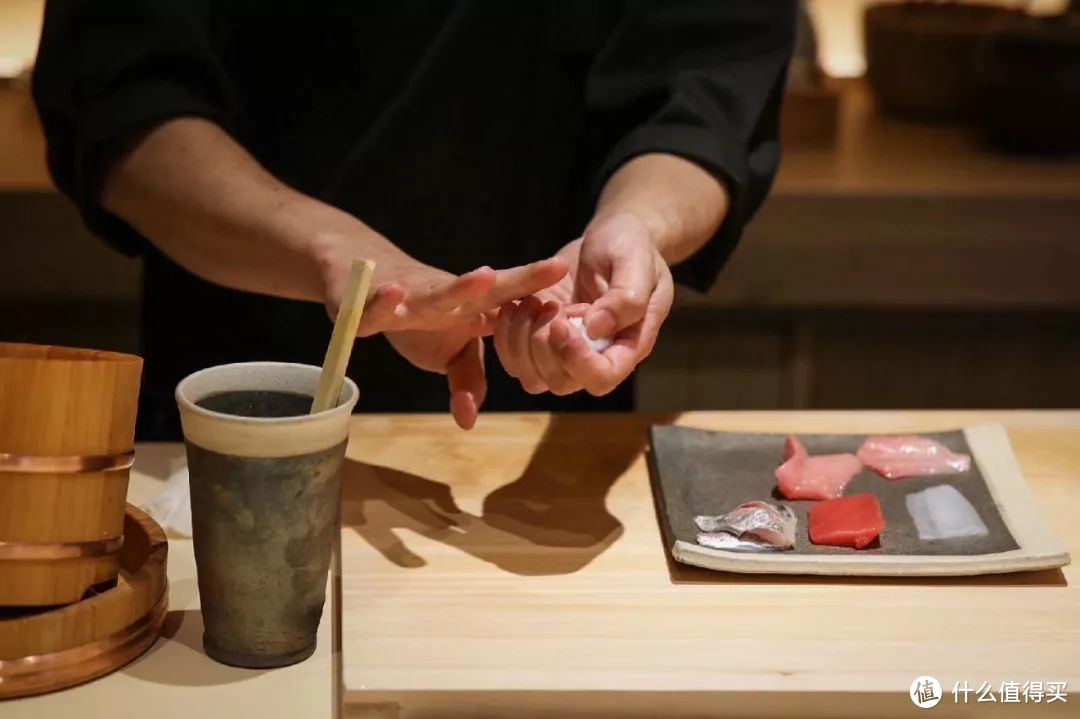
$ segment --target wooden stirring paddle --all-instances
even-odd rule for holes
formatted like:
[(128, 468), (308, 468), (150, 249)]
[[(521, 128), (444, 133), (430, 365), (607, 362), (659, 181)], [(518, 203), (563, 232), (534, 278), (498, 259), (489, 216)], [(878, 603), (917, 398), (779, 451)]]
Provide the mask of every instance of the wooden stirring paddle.
[(336, 318), (332, 336), (328, 347), (311, 410), (311, 414), (328, 410), (337, 405), (340, 395), (347, 366), (363, 311), (375, 267), (374, 262), (367, 260), (353, 260), (346, 290)]

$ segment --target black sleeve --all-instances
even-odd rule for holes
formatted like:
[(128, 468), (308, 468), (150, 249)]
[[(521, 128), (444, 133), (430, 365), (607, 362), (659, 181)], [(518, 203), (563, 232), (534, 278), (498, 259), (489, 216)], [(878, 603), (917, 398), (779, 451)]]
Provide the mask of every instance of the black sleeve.
[(787, 0), (659, 0), (631, 3), (592, 68), (587, 87), (587, 101), (606, 127), (613, 127), (619, 139), (608, 154), (599, 179), (602, 184), (621, 165), (637, 155), (654, 152), (671, 153), (692, 160), (720, 178), (730, 194), (730, 211), (718, 232), (699, 253), (676, 268), (676, 279), (700, 290), (707, 290), (737, 243), (743, 227), (764, 200), (777, 169), (779, 158), (779, 108), (795, 34), (795, 2)]
[(182, 116), (202, 116), (229, 128), (234, 101), (229, 84), (210, 43), (209, 0), (48, 0), (33, 81), (33, 93), (47, 140), (47, 163), (56, 185), (77, 204), (89, 228), (115, 247), (128, 254), (137, 254), (145, 248), (144, 240), (126, 224), (100, 207), (99, 198), (102, 182), (112, 157), (140, 133), (166, 120)]

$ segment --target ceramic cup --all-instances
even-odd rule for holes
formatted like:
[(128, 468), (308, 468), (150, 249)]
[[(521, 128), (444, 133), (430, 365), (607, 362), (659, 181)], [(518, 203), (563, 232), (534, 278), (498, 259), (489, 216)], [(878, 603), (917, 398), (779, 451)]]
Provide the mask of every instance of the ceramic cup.
[(324, 602), (333, 541), (338, 524), (341, 474), (349, 430), (349, 416), (358, 399), (357, 385), (346, 379), (337, 407), (314, 415), (307, 414), (319, 379), (319, 367), (288, 363), (258, 362), (211, 367), (188, 376), (176, 388), (188, 459), (194, 548), (204, 627), (203, 647), (211, 658), (229, 665), (256, 668), (284, 666), (304, 660), (313, 653)]

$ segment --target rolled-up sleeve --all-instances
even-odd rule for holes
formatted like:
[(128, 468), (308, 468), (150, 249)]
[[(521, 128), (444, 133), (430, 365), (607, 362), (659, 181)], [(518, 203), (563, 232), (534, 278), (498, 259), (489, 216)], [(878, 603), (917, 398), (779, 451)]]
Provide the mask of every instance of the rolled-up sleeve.
[(674, 269), (678, 281), (700, 290), (708, 289), (739, 240), (742, 229), (763, 202), (779, 164), (779, 109), (795, 32), (795, 3), (784, 0), (658, 0), (630, 4), (617, 28), (597, 58), (587, 83), (587, 103), (604, 127), (613, 128), (618, 138), (604, 161), (599, 178), (600, 186), (620, 166), (637, 155), (658, 152), (677, 154), (700, 165), (725, 184), (730, 198), (730, 209), (716, 235), (698, 253)]
[(227, 78), (214, 53), (210, 39), (208, 0), (51, 0), (47, 3), (42, 35), (33, 77), (33, 93), (46, 138), (48, 167), (58, 188), (77, 204), (89, 228), (122, 252), (138, 255), (145, 247), (145, 241), (123, 221), (104, 210), (100, 204), (101, 187), (112, 159), (139, 134), (168, 119), (185, 116), (202, 116), (228, 128), (234, 109), (234, 97)]

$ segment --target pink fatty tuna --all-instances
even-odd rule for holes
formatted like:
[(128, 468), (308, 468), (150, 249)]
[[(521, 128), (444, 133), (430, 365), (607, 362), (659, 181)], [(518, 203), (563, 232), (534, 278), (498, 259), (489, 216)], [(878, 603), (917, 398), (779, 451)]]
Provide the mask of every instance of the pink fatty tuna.
[(784, 463), (775, 470), (780, 493), (788, 500), (828, 500), (840, 497), (845, 487), (863, 468), (862, 461), (851, 453), (810, 456), (799, 440), (794, 435), (789, 435), (784, 446)]
[(959, 473), (968, 471), (972, 465), (970, 455), (953, 452), (939, 442), (929, 438), (912, 435), (894, 435), (890, 436), (871, 436), (865, 441), (856, 453), (863, 463), (888, 480), (906, 477)]

